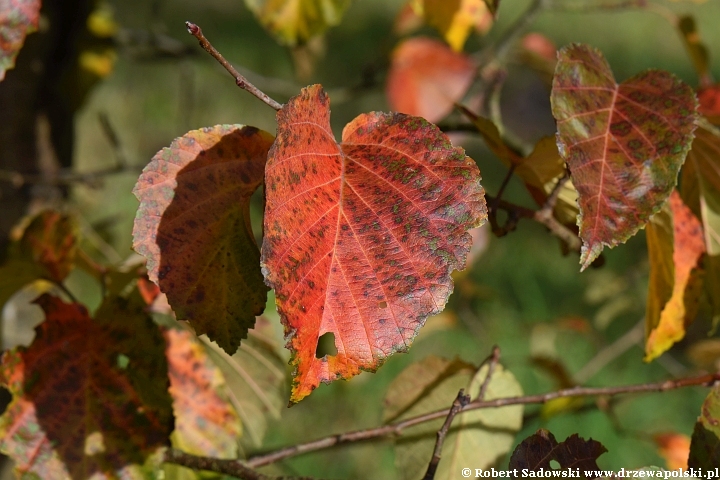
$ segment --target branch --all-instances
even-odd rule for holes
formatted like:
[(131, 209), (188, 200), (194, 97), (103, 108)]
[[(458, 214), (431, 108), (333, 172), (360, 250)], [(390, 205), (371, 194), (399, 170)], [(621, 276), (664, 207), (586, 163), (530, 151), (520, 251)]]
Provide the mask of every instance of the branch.
[(199, 42), (200, 46), (214, 58), (232, 75), (236, 82), (237, 86), (247, 91), (275, 110), (279, 110), (284, 106), (274, 100), (251, 83), (241, 74), (216, 50), (203, 34), (201, 28), (195, 24), (190, 22), (185, 22), (186, 26), (189, 33), (193, 35)]
[[(437, 433), (437, 438), (432, 457), (423, 480), (433, 480), (441, 458), (441, 454), (443, 443), (455, 416), (461, 411), (463, 407), (470, 403), (470, 396), (464, 393), (464, 389), (460, 389), (457, 396), (448, 413), (445, 421), (440, 429)], [(491, 376), (489, 371), (487, 379)]]
[(247, 466), (240, 461), (197, 456), (183, 452), (177, 449), (169, 448), (165, 453), (163, 461), (196, 470), (204, 470), (233, 476), (245, 480), (318, 480), (312, 477), (275, 476), (263, 474)]
[[(512, 405), (542, 404), (558, 398), (592, 396), (609, 396), (655, 392), (660, 392), (693, 386), (704, 386), (708, 387), (720, 381), (720, 373), (705, 375), (655, 383), (641, 384), (612, 387), (576, 387), (538, 395), (500, 398), (486, 401), (480, 398), (462, 407), (460, 413), (476, 409), (495, 408)], [(284, 459), (306, 453), (321, 450), (342, 444), (384, 437), (401, 435), (403, 430), (413, 426), (440, 418), (447, 417), (451, 409), (445, 409), (414, 417), (379, 427), (333, 435), (313, 441), (296, 445), (265, 454), (252, 457), (244, 463), (247, 467), (255, 468), (271, 464)]]

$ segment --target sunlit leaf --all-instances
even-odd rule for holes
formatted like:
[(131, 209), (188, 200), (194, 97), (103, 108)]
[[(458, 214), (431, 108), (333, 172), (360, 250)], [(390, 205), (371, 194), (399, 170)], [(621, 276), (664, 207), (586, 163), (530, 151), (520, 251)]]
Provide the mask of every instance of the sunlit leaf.
[(427, 23), (437, 29), (443, 36), (448, 44), (457, 52), (461, 51), (470, 33), (474, 30), (484, 33), (491, 27), (493, 19), (493, 14), (484, 0), (423, 0), (424, 16)]
[(39, 21), (41, 0), (0, 0), (0, 82), (4, 79), (6, 71), (14, 67), (16, 57), (24, 43), (26, 35), (37, 30)]
[[(211, 359), (202, 343), (190, 331), (178, 329), (167, 329), (164, 333), (167, 344), (168, 371), (170, 382), (170, 394), (173, 400), (173, 410), (175, 417), (175, 429), (171, 437), (173, 447), (192, 454), (217, 458), (237, 458), (237, 442), (242, 432), (240, 420), (229, 399), (223, 374)], [(180, 473), (171, 470), (180, 467), (164, 465), (166, 472), (174, 478)]]
[(704, 402), (701, 409), (700, 415), (693, 431), (690, 448), (690, 454), (688, 460), (688, 467), (693, 468), (700, 468), (712, 471), (720, 464), (720, 386), (715, 386), (709, 393)]
[[(268, 285), (276, 289), (277, 307), (284, 325), (295, 371), (291, 401), (298, 402), (320, 383), (353, 376), (364, 370), (375, 370), (391, 353), (406, 351), (428, 316), (441, 312), (452, 289), (451, 270), (464, 268), (472, 237), (466, 231), (483, 223), (487, 214), (478, 167), (435, 126), (421, 118), (398, 114), (373, 113), (360, 115), (344, 128), (342, 145), (336, 142), (330, 128), (328, 98), (320, 86), (311, 86), (289, 101), (278, 114), (278, 136), (270, 152), (266, 172), (265, 236), (262, 248), (262, 266)], [(334, 334), (337, 355), (314, 358), (319, 337), (327, 332)]]
[(414, 37), (403, 42), (394, 50), (386, 86), (386, 94), (392, 110), (410, 115), (421, 116), (431, 122), (436, 122), (446, 116), (452, 110), (454, 103), (462, 98), (471, 84), (475, 73), (475, 68), (471, 59), (466, 55), (454, 52), (444, 44), (436, 40), (423, 37)]
[(261, 447), (270, 420), (279, 420), (283, 407), (287, 404), (286, 369), (286, 362), (279, 357), (272, 332), (273, 328), (266, 317), (258, 317), (255, 328), (250, 330), (248, 337), (233, 356), (228, 355), (213, 343), (206, 342), (208, 354), (225, 378), (229, 397), (242, 422), (244, 434), (240, 440), (241, 456), (250, 450), (256, 450)]
[(546, 470), (558, 470), (552, 467), (551, 462), (555, 461), (559, 464), (560, 470), (577, 469), (584, 473), (589, 471), (600, 470), (595, 460), (607, 450), (602, 444), (594, 440), (584, 440), (575, 433), (562, 442), (558, 443), (553, 434), (542, 428), (533, 435), (525, 439), (515, 448), (509, 463), (509, 469), (527, 469), (531, 471)]
[[(452, 361), (430, 356), (406, 368), (391, 384), (385, 399), (385, 421), (403, 419), (450, 407), (461, 388), (473, 399), (477, 397), (488, 370), (487, 365), (476, 372), (474, 367), (458, 360)], [(454, 478), (462, 468), (470, 464), (475, 468), (486, 468), (493, 465), (513, 447), (514, 433), (521, 428), (523, 408), (518, 405), (494, 409), (482, 409), (463, 413), (455, 417), (449, 433), (446, 437), (436, 478)], [(398, 478), (413, 479), (422, 478), (433, 452), (437, 432), (444, 422), (443, 418), (405, 429), (395, 445)], [(522, 395), (522, 389), (512, 374), (497, 365), (485, 396), (488, 400), (496, 398)]]
[(343, 14), (351, 0), (245, 0), (246, 5), (255, 15), (266, 29), (272, 33), (280, 43), (290, 46), (304, 43), (313, 37), (322, 33), (329, 27), (340, 23)]
[(142, 302), (115, 298), (107, 301), (92, 320), (84, 307), (78, 304), (68, 304), (45, 293), (36, 301), (46, 313), (46, 321), (37, 327), (36, 339), (29, 348), (20, 347), (5, 353), (2, 363), (1, 380), (13, 395), (13, 401), (0, 419), (1, 450), (13, 458), (17, 472), (49, 480), (63, 478), (116, 478), (122, 476), (137, 478), (137, 466), (160, 447), (166, 445), (172, 428), (171, 400), (167, 390), (167, 366), (164, 355), (164, 341), (158, 329), (144, 312)]
[[(699, 221), (682, 201), (678, 193), (673, 191), (666, 206), (653, 216), (646, 229), (646, 233), (650, 262), (650, 274), (648, 300), (646, 315), (646, 333), (645, 360), (649, 361), (659, 356), (684, 337), (686, 324), (693, 320), (696, 313), (696, 299), (689, 299), (686, 294), (692, 273), (705, 249), (702, 226)], [(688, 301), (694, 301), (688, 305)]]
[(618, 85), (605, 59), (598, 50), (588, 46), (575, 44), (560, 50), (551, 97), (553, 115), (557, 121), (559, 150), (568, 163), (574, 185), (578, 192), (580, 212), (578, 223), (583, 243), (580, 262), (583, 270), (599, 255), (604, 246), (612, 247), (624, 242), (646, 224), (650, 217), (660, 209), (676, 184), (678, 172), (691, 146), (696, 118), (696, 100), (692, 89), (667, 72), (652, 70), (640, 74)]
[(259, 253), (250, 225), (249, 201), (252, 194), (262, 182), (267, 152), (273, 139), (270, 134), (252, 127), (236, 125), (222, 125), (189, 132), (156, 154), (140, 176), (134, 192), (140, 201), (133, 232), (135, 250), (147, 257), (148, 277), (159, 285), (180, 320), (188, 319), (199, 335), (205, 333), (229, 353), (234, 352), (265, 306), (267, 289), (264, 284), (259, 266)]

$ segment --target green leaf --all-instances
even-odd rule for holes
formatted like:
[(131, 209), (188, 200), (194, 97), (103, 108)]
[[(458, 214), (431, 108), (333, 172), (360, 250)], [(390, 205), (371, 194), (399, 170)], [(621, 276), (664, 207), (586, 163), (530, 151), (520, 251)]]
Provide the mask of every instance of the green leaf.
[(720, 463), (720, 386), (715, 386), (709, 393), (704, 402), (701, 409), (701, 414), (695, 426), (692, 437), (688, 462), (688, 467), (695, 468), (702, 468), (708, 470), (714, 470)]
[(557, 121), (559, 150), (568, 164), (574, 185), (578, 192), (580, 212), (578, 223), (583, 244), (580, 261), (583, 271), (599, 255), (604, 246), (613, 247), (624, 242), (646, 224), (650, 217), (660, 209), (676, 184), (678, 173), (690, 148), (697, 118), (697, 100), (691, 88), (669, 73), (655, 70), (644, 72), (618, 85), (607, 62), (599, 50), (585, 45), (574, 44), (560, 50), (551, 93), (552, 112)]
[(13, 401), (0, 419), (0, 449), (14, 459), (16, 472), (46, 479), (75, 478), (115, 478), (120, 475), (138, 479), (140, 466), (160, 447), (167, 445), (173, 423), (163, 339), (158, 329), (144, 311), (144, 306), (139, 298), (106, 300), (92, 320), (84, 306), (67, 303), (45, 293), (36, 301), (46, 313), (46, 321), (37, 327), (37, 335), (31, 346), (17, 348), (3, 355), (0, 379), (13, 395)]
[[(452, 361), (430, 356), (406, 368), (390, 385), (385, 401), (385, 420), (399, 420), (450, 407), (461, 388), (473, 399), (477, 398), (489, 368), (485, 366), (475, 373), (474, 367), (458, 360)], [(471, 410), (456, 416), (444, 444), (436, 479), (455, 478), (462, 468), (471, 465), (475, 468), (487, 468), (496, 464), (512, 447), (514, 435), (522, 425), (523, 406), (518, 405), (492, 409)], [(400, 479), (416, 479), (422, 477), (432, 456), (437, 432), (443, 424), (444, 418), (405, 429), (402, 436), (396, 442), (396, 466)], [(486, 400), (522, 395), (522, 389), (511, 373), (497, 364), (485, 396)]]
[(39, 22), (41, 4), (41, 0), (3, 0), (0, 4), (0, 82), (4, 79), (6, 71), (14, 67), (16, 57), (24, 43), (26, 35), (27, 35), (37, 30)]
[(134, 193), (140, 201), (133, 232), (135, 249), (148, 259), (148, 275), (166, 295), (179, 320), (189, 320), (198, 335), (205, 333), (229, 353), (234, 352), (265, 307), (267, 288), (263, 282), (259, 264), (260, 256), (250, 225), (249, 203), (251, 195), (262, 183), (267, 153), (274, 137), (253, 127), (238, 125), (221, 125), (189, 132), (155, 155), (138, 180)]
[(305, 43), (313, 37), (322, 33), (331, 26), (339, 24), (343, 14), (351, 0), (245, 0), (246, 5), (255, 15), (264, 27), (282, 44), (292, 46)]

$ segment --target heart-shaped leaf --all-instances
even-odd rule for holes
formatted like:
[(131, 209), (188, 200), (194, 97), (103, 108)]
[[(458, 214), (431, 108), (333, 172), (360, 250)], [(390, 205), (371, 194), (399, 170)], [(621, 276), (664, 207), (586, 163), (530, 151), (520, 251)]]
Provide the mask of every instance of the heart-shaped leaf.
[(262, 182), (267, 152), (273, 140), (271, 135), (257, 128), (239, 125), (220, 125), (190, 132), (156, 154), (141, 175), (133, 192), (140, 201), (133, 232), (135, 249), (148, 259), (148, 275), (167, 296), (170, 304), (180, 320), (189, 320), (198, 334), (205, 333), (230, 354), (234, 353), (259, 314), (264, 310), (267, 292), (259, 266), (259, 252), (250, 226), (249, 203), (252, 194)]
[(574, 185), (578, 192), (580, 212), (578, 223), (583, 244), (580, 261), (583, 270), (599, 255), (604, 246), (612, 247), (627, 240), (646, 224), (650, 217), (660, 209), (676, 184), (678, 173), (690, 148), (695, 127), (697, 101), (691, 88), (669, 73), (655, 70), (645, 72), (617, 85), (609, 66), (600, 51), (589, 46), (573, 44), (560, 50), (551, 97), (553, 115), (557, 121), (559, 150), (568, 164)]
[[(428, 316), (441, 312), (452, 289), (451, 270), (463, 268), (472, 239), (466, 230), (481, 225), (486, 217), (486, 206), (478, 168), (462, 149), (453, 147), (445, 135), (424, 119), (400, 114), (373, 113), (361, 115), (344, 128), (342, 145), (336, 142), (330, 128), (328, 97), (319, 85), (306, 88), (278, 113), (278, 136), (269, 154), (266, 172), (265, 236), (262, 248), (262, 264), (267, 283), (276, 290), (277, 305), (283, 322), (296, 369), (291, 402), (298, 402), (320, 383), (353, 376), (363, 370), (374, 370), (392, 353), (406, 350)], [(337, 355), (315, 358), (319, 337), (328, 332), (334, 335)]]

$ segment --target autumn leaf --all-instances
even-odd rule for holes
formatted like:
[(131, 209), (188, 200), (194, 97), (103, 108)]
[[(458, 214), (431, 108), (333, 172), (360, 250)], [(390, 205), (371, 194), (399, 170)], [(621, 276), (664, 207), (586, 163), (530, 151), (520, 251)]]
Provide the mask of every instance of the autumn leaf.
[(72, 270), (77, 250), (77, 233), (78, 228), (75, 221), (71, 216), (56, 211), (48, 210), (37, 215), (24, 231), (20, 244), (21, 254), (42, 267), (48, 278), (60, 284)]
[[(452, 289), (451, 270), (464, 268), (472, 237), (466, 231), (483, 223), (487, 214), (478, 168), (461, 148), (455, 148), (439, 129), (423, 119), (401, 114), (372, 113), (360, 115), (343, 129), (343, 143), (337, 144), (330, 130), (328, 97), (319, 85), (306, 88), (278, 113), (278, 136), (270, 152), (266, 172), (265, 234), (261, 260), (267, 283), (276, 291), (277, 306), (284, 326), (295, 370), (291, 402), (298, 402), (322, 382), (351, 377), (363, 370), (374, 371), (391, 353), (406, 351), (428, 316), (441, 312)], [(337, 355), (314, 358), (319, 337), (328, 332), (334, 334)]]
[(4, 79), (6, 71), (14, 67), (17, 55), (24, 43), (26, 35), (37, 30), (39, 23), (41, 0), (0, 0), (0, 82)]
[(666, 432), (653, 435), (653, 439), (658, 448), (659, 455), (665, 459), (666, 465), (669, 470), (675, 470), (680, 469), (687, 470), (688, 466), (688, 458), (691, 439), (686, 435), (674, 432)]
[[(445, 408), (449, 408), (461, 387), (474, 400), (478, 396), (488, 371), (487, 365), (480, 369), (459, 360), (452, 361), (432, 356), (428, 356), (422, 360), (414, 363), (400, 373), (389, 387), (384, 403), (384, 421), (401, 420)], [(445, 440), (436, 478), (454, 478), (463, 467), (472, 464), (474, 468), (488, 468), (512, 449), (514, 435), (522, 426), (523, 406), (516, 405), (493, 409), (482, 409), (469, 411), (456, 417)], [(437, 432), (442, 426), (444, 418), (403, 429), (403, 436), (395, 441), (395, 462), (399, 478), (407, 480), (421, 478), (433, 453)], [(498, 364), (487, 388), (485, 399), (489, 400), (504, 397), (522, 396), (522, 389), (513, 375)]]
[(13, 401), (0, 419), (1, 450), (15, 461), (16, 472), (45, 479), (76, 478), (116, 478), (134, 473), (148, 456), (167, 443), (172, 427), (171, 401), (167, 391), (167, 365), (163, 354), (164, 342), (157, 328), (144, 312), (141, 300), (111, 299), (101, 306), (94, 321), (83, 306), (63, 301), (45, 293), (37, 301), (46, 314), (46, 320), (36, 328), (37, 336), (29, 348), (20, 347), (5, 353), (2, 360), (0, 379), (13, 395)]
[(292, 46), (305, 43), (313, 37), (322, 33), (329, 27), (339, 24), (343, 14), (350, 2), (349, 0), (245, 0), (245, 4), (255, 15), (264, 27), (282, 44)]
[(257, 318), (256, 326), (248, 332), (248, 337), (234, 355), (230, 356), (214, 344), (201, 337), (204, 342), (209, 356), (222, 373), (225, 379), (229, 397), (243, 424), (243, 436), (239, 440), (240, 456), (244, 456), (248, 450), (258, 450), (261, 446), (270, 421), (279, 419), (287, 398), (286, 363), (278, 354), (279, 347), (274, 340), (273, 327), (267, 318), (263, 316)]
[(423, 0), (423, 10), (426, 23), (439, 31), (454, 51), (461, 52), (467, 39), (473, 30), (483, 33), (488, 31), (493, 21), (493, 14), (484, 0)]
[(205, 333), (229, 353), (233, 353), (264, 309), (267, 291), (259, 267), (259, 253), (250, 225), (249, 201), (252, 194), (262, 182), (267, 152), (273, 139), (270, 134), (252, 127), (237, 125), (222, 125), (189, 132), (156, 154), (140, 176), (134, 191), (140, 203), (133, 231), (135, 249), (148, 259), (148, 275), (167, 296), (170, 304), (180, 320), (188, 319), (198, 335)]
[(575, 433), (562, 442), (558, 443), (553, 434), (544, 429), (540, 429), (533, 435), (524, 440), (515, 448), (509, 463), (509, 469), (527, 469), (531, 471), (546, 470), (557, 470), (551, 467), (551, 462), (555, 461), (560, 465), (560, 469), (579, 469), (584, 473), (599, 470), (596, 461), (598, 457), (608, 451), (602, 444), (594, 440), (584, 440)]
[(574, 185), (579, 194), (579, 208), (578, 225), (583, 243), (580, 262), (584, 271), (606, 246), (611, 247), (624, 242), (646, 224), (650, 217), (660, 209), (676, 184), (678, 172), (690, 148), (695, 127), (697, 102), (692, 89), (667, 72), (652, 70), (640, 74), (618, 85), (615, 81), (609, 66), (599, 50), (585, 45), (574, 44), (560, 50), (551, 97), (553, 115), (557, 121), (559, 150), (569, 167)]
[(694, 17), (687, 15), (679, 17), (677, 27), (686, 49), (700, 80), (701, 85), (710, 83), (709, 66), (709, 53), (707, 47), (701, 40)]
[(436, 40), (423, 37), (414, 37), (401, 43), (393, 52), (386, 87), (386, 93), (391, 109), (395, 111), (425, 118), (430, 122), (436, 122), (442, 119), (453, 109), (454, 103), (462, 98), (471, 84), (475, 73), (475, 68), (471, 58), (463, 54), (454, 52), (444, 44)]
[[(166, 353), (170, 383), (169, 391), (173, 401), (173, 410), (175, 418), (175, 429), (171, 436), (172, 446), (191, 454), (219, 458), (237, 458), (237, 441), (243, 431), (238, 415), (230, 402), (224, 377), (211, 358), (203, 345), (192, 332), (178, 328), (165, 330), (164, 334), (167, 345)], [(172, 479), (176, 477), (171, 470), (180, 467), (163, 465)]]
[(720, 386), (715, 386), (709, 393), (704, 402), (701, 409), (701, 414), (697, 421), (691, 438), (690, 453), (688, 460), (688, 467), (693, 468), (703, 468), (708, 470), (712, 470), (720, 464)]
[(701, 256), (705, 251), (702, 226), (698, 220), (683, 202), (675, 190), (671, 195), (667, 205), (651, 219), (646, 228), (650, 265), (650, 274), (648, 300), (646, 315), (646, 333), (645, 360), (650, 361), (659, 356), (684, 337), (686, 324), (693, 320), (696, 313), (697, 298), (689, 298), (688, 293), (692, 270), (696, 267)]

